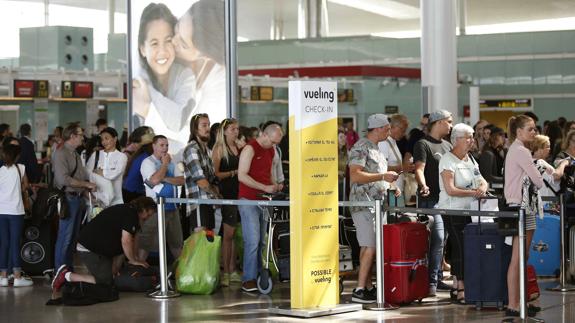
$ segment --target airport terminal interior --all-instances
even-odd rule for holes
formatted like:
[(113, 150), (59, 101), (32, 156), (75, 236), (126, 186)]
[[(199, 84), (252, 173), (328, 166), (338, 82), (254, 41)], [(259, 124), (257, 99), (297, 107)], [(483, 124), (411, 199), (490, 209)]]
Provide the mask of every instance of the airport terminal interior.
[[(0, 322), (270, 322), (321, 321), (372, 322), (575, 322), (575, 138), (575, 0), (0, 0), (0, 28), (4, 37), (0, 52)], [(525, 231), (503, 216), (524, 217)], [(472, 219), (471, 215), (492, 216), (494, 220)], [(525, 235), (524, 245), (510, 238)]]

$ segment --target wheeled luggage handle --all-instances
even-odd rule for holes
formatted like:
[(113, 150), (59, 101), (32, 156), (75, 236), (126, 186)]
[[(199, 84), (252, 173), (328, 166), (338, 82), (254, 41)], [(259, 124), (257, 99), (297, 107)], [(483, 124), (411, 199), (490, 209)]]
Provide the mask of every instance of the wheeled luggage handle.
[[(499, 197), (497, 196), (490, 195), (486, 195), (478, 198), (477, 197), (478, 205), (478, 211), (481, 211), (481, 201), (484, 200), (490, 200), (497, 199), (498, 201)], [(478, 235), (482, 235), (481, 220), (481, 215), (478, 215)]]

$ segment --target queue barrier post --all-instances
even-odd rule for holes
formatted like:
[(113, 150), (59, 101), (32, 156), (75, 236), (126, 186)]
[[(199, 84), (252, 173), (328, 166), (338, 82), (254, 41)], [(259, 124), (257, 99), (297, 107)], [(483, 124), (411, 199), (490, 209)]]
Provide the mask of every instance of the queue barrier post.
[(158, 224), (158, 240), (159, 256), (160, 278), (160, 290), (149, 293), (148, 296), (149, 297), (157, 299), (167, 299), (181, 296), (177, 291), (169, 290), (167, 276), (167, 267), (166, 248), (165, 225), (165, 212), (164, 208), (165, 204), (165, 197), (159, 197), (158, 200), (157, 210)]
[[(552, 291), (567, 292), (575, 290), (575, 286), (568, 284), (566, 280), (567, 273), (566, 269), (567, 265), (565, 252), (565, 221), (564, 223), (565, 213), (564, 198), (563, 194), (559, 194), (560, 210), (560, 240), (561, 244), (560, 253), (561, 251), (560, 260), (560, 264), (559, 285), (555, 287), (549, 288), (546, 290)], [(571, 261), (575, 261), (573, 258)]]
[(377, 299), (375, 304), (370, 304), (365, 306), (364, 309), (376, 311), (384, 311), (398, 309), (399, 307), (386, 302), (385, 300), (384, 265), (384, 234), (382, 218), (387, 214), (388, 211), (382, 212), (382, 200), (377, 200), (375, 203), (376, 249), (376, 265), (377, 275), (376, 283)]

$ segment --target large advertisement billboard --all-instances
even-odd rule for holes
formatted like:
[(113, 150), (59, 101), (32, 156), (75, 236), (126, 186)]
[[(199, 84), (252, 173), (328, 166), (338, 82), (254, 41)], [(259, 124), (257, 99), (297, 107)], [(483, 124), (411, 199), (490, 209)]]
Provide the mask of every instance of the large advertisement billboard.
[(189, 138), (189, 125), (192, 115), (200, 113), (208, 113), (211, 123), (219, 122), (226, 117), (225, 21), (224, 0), (166, 0), (162, 1), (132, 0), (129, 2), (130, 36), (130, 66), (132, 129), (143, 125), (152, 127), (157, 135), (161, 134), (169, 139), (171, 153), (178, 153), (185, 147)]

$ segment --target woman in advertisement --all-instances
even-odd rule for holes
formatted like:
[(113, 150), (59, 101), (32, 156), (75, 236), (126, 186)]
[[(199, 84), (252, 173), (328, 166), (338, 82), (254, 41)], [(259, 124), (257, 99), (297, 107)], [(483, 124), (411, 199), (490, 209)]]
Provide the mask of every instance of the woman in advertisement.
[(134, 113), (142, 124), (153, 128), (156, 133), (164, 135), (170, 140), (170, 152), (176, 152), (183, 148), (189, 136), (188, 124), (195, 106), (194, 95), (196, 84), (192, 70), (175, 62), (175, 52), (173, 42), (174, 30), (177, 20), (168, 7), (163, 4), (150, 3), (143, 11), (140, 20), (138, 36), (138, 50), (141, 72), (133, 82), (133, 105)]
[(225, 59), (224, 2), (219, 0), (201, 0), (194, 3), (190, 8), (180, 19), (176, 27), (176, 34), (173, 41), (177, 60), (192, 70), (195, 76), (195, 100), (196, 104), (193, 114), (200, 113), (209, 113), (210, 119), (219, 121), (226, 117), (226, 92)]

